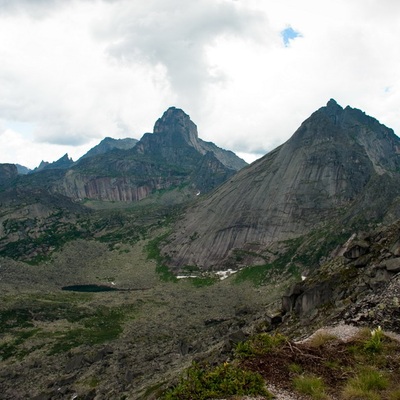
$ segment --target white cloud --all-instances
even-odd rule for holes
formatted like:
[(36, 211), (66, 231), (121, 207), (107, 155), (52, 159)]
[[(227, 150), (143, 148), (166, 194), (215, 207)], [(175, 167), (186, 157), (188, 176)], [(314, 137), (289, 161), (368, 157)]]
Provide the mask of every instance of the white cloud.
[[(18, 139), (1, 142), (0, 162), (14, 153), (11, 147), (19, 140), (43, 153), (39, 159), (54, 161), (68, 151), (71, 155), (77, 145), (83, 154), (83, 149), (107, 136), (140, 138), (143, 133), (151, 130), (156, 119), (171, 105), (183, 108), (198, 126), (200, 137), (237, 152), (263, 154), (287, 139), (306, 117), (333, 97), (341, 104), (360, 108), (400, 133), (399, 105), (400, 101), (400, 49), (396, 41), (400, 34), (400, 3), (396, 0), (338, 0), (328, 6), (319, 0), (241, 0), (201, 0), (194, 2), (179, 0), (126, 0), (104, 1), (16, 0), (12, 2), (0, 0), (0, 115), (6, 129), (16, 121), (29, 123), (34, 128), (29, 137), (15, 128), (11, 130)], [(302, 35), (291, 40), (286, 48), (280, 33), (289, 26)], [(25, 165), (32, 164), (33, 155), (27, 152)], [(66, 151), (55, 153), (53, 145)]]
[(39, 165), (41, 161), (53, 161), (57, 160), (67, 153), (75, 160), (76, 160), (91, 148), (97, 144), (96, 139), (81, 146), (65, 146), (46, 143), (39, 143), (31, 140), (31, 138), (12, 129), (6, 128), (1, 123), (0, 128), (0, 148), (7, 150), (0, 153), (0, 163), (16, 163), (27, 167), (33, 169)]

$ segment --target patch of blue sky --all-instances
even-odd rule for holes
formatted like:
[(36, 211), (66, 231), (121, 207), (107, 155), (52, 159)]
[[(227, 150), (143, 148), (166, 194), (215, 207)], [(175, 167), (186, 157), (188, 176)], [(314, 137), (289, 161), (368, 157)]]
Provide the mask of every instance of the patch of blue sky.
[(290, 41), (302, 36), (300, 32), (296, 31), (290, 26), (289, 26), (280, 32), (284, 43), (284, 46), (287, 47), (290, 45)]
[(17, 132), (24, 135), (25, 136), (31, 136), (35, 128), (35, 124), (30, 123), (26, 122), (14, 121), (6, 120), (8, 121), (4, 121), (3, 125), (4, 125), (6, 129), (9, 129), (15, 132)]

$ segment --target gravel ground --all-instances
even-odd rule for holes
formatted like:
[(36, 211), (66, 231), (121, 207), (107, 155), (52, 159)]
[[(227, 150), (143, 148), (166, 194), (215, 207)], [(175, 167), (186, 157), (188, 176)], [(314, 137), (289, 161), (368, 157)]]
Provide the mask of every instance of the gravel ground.
[(339, 325), (321, 328), (314, 332), (312, 335), (305, 339), (297, 342), (298, 343), (305, 343), (311, 340), (316, 336), (322, 334), (332, 335), (341, 340), (345, 342), (350, 340), (358, 334), (361, 328), (346, 324), (339, 324)]
[(269, 391), (275, 395), (276, 396), (275, 399), (278, 400), (299, 400), (304, 399), (295, 394), (276, 387), (277, 386), (272, 385), (268, 385), (267, 387)]

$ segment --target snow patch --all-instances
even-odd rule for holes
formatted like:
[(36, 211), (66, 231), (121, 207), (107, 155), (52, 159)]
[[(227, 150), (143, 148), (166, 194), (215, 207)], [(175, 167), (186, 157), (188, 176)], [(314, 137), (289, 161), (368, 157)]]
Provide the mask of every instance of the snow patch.
[(220, 278), (218, 279), (223, 280), (236, 273), (237, 272), (238, 272), (237, 270), (227, 269), (229, 270), (219, 271), (215, 272), (215, 274)]
[(199, 275), (177, 275), (176, 278), (179, 279), (197, 278), (216, 277), (220, 280), (223, 280), (239, 271), (237, 270), (227, 269), (229, 270), (224, 270), (220, 271), (204, 273)]

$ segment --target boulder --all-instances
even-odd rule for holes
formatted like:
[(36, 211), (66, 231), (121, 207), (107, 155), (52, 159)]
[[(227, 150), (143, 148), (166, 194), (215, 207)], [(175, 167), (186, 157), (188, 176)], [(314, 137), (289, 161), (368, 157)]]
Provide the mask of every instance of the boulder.
[(400, 272), (400, 257), (396, 258), (394, 258), (386, 260), (384, 260), (381, 264), (385, 266), (387, 271), (394, 273)]
[(84, 363), (84, 361), (85, 359), (83, 354), (80, 354), (73, 356), (67, 363), (65, 367), (65, 372), (67, 373), (71, 373), (71, 372), (80, 368), (81, 368)]
[(354, 261), (354, 266), (357, 268), (362, 268), (367, 266), (373, 257), (372, 254), (368, 253), (361, 256)]
[(398, 240), (391, 246), (390, 251), (396, 256), (400, 256), (400, 239)]
[(343, 254), (345, 258), (352, 260), (358, 259), (359, 257), (363, 256), (368, 253), (369, 253), (370, 249), (370, 244), (365, 241), (363, 241), (359, 240), (351, 243), (348, 248)]
[(304, 287), (303, 282), (297, 282), (289, 288), (285, 295), (282, 298), (282, 314), (285, 314), (290, 312), (294, 309), (296, 302), (297, 298), (304, 292)]

